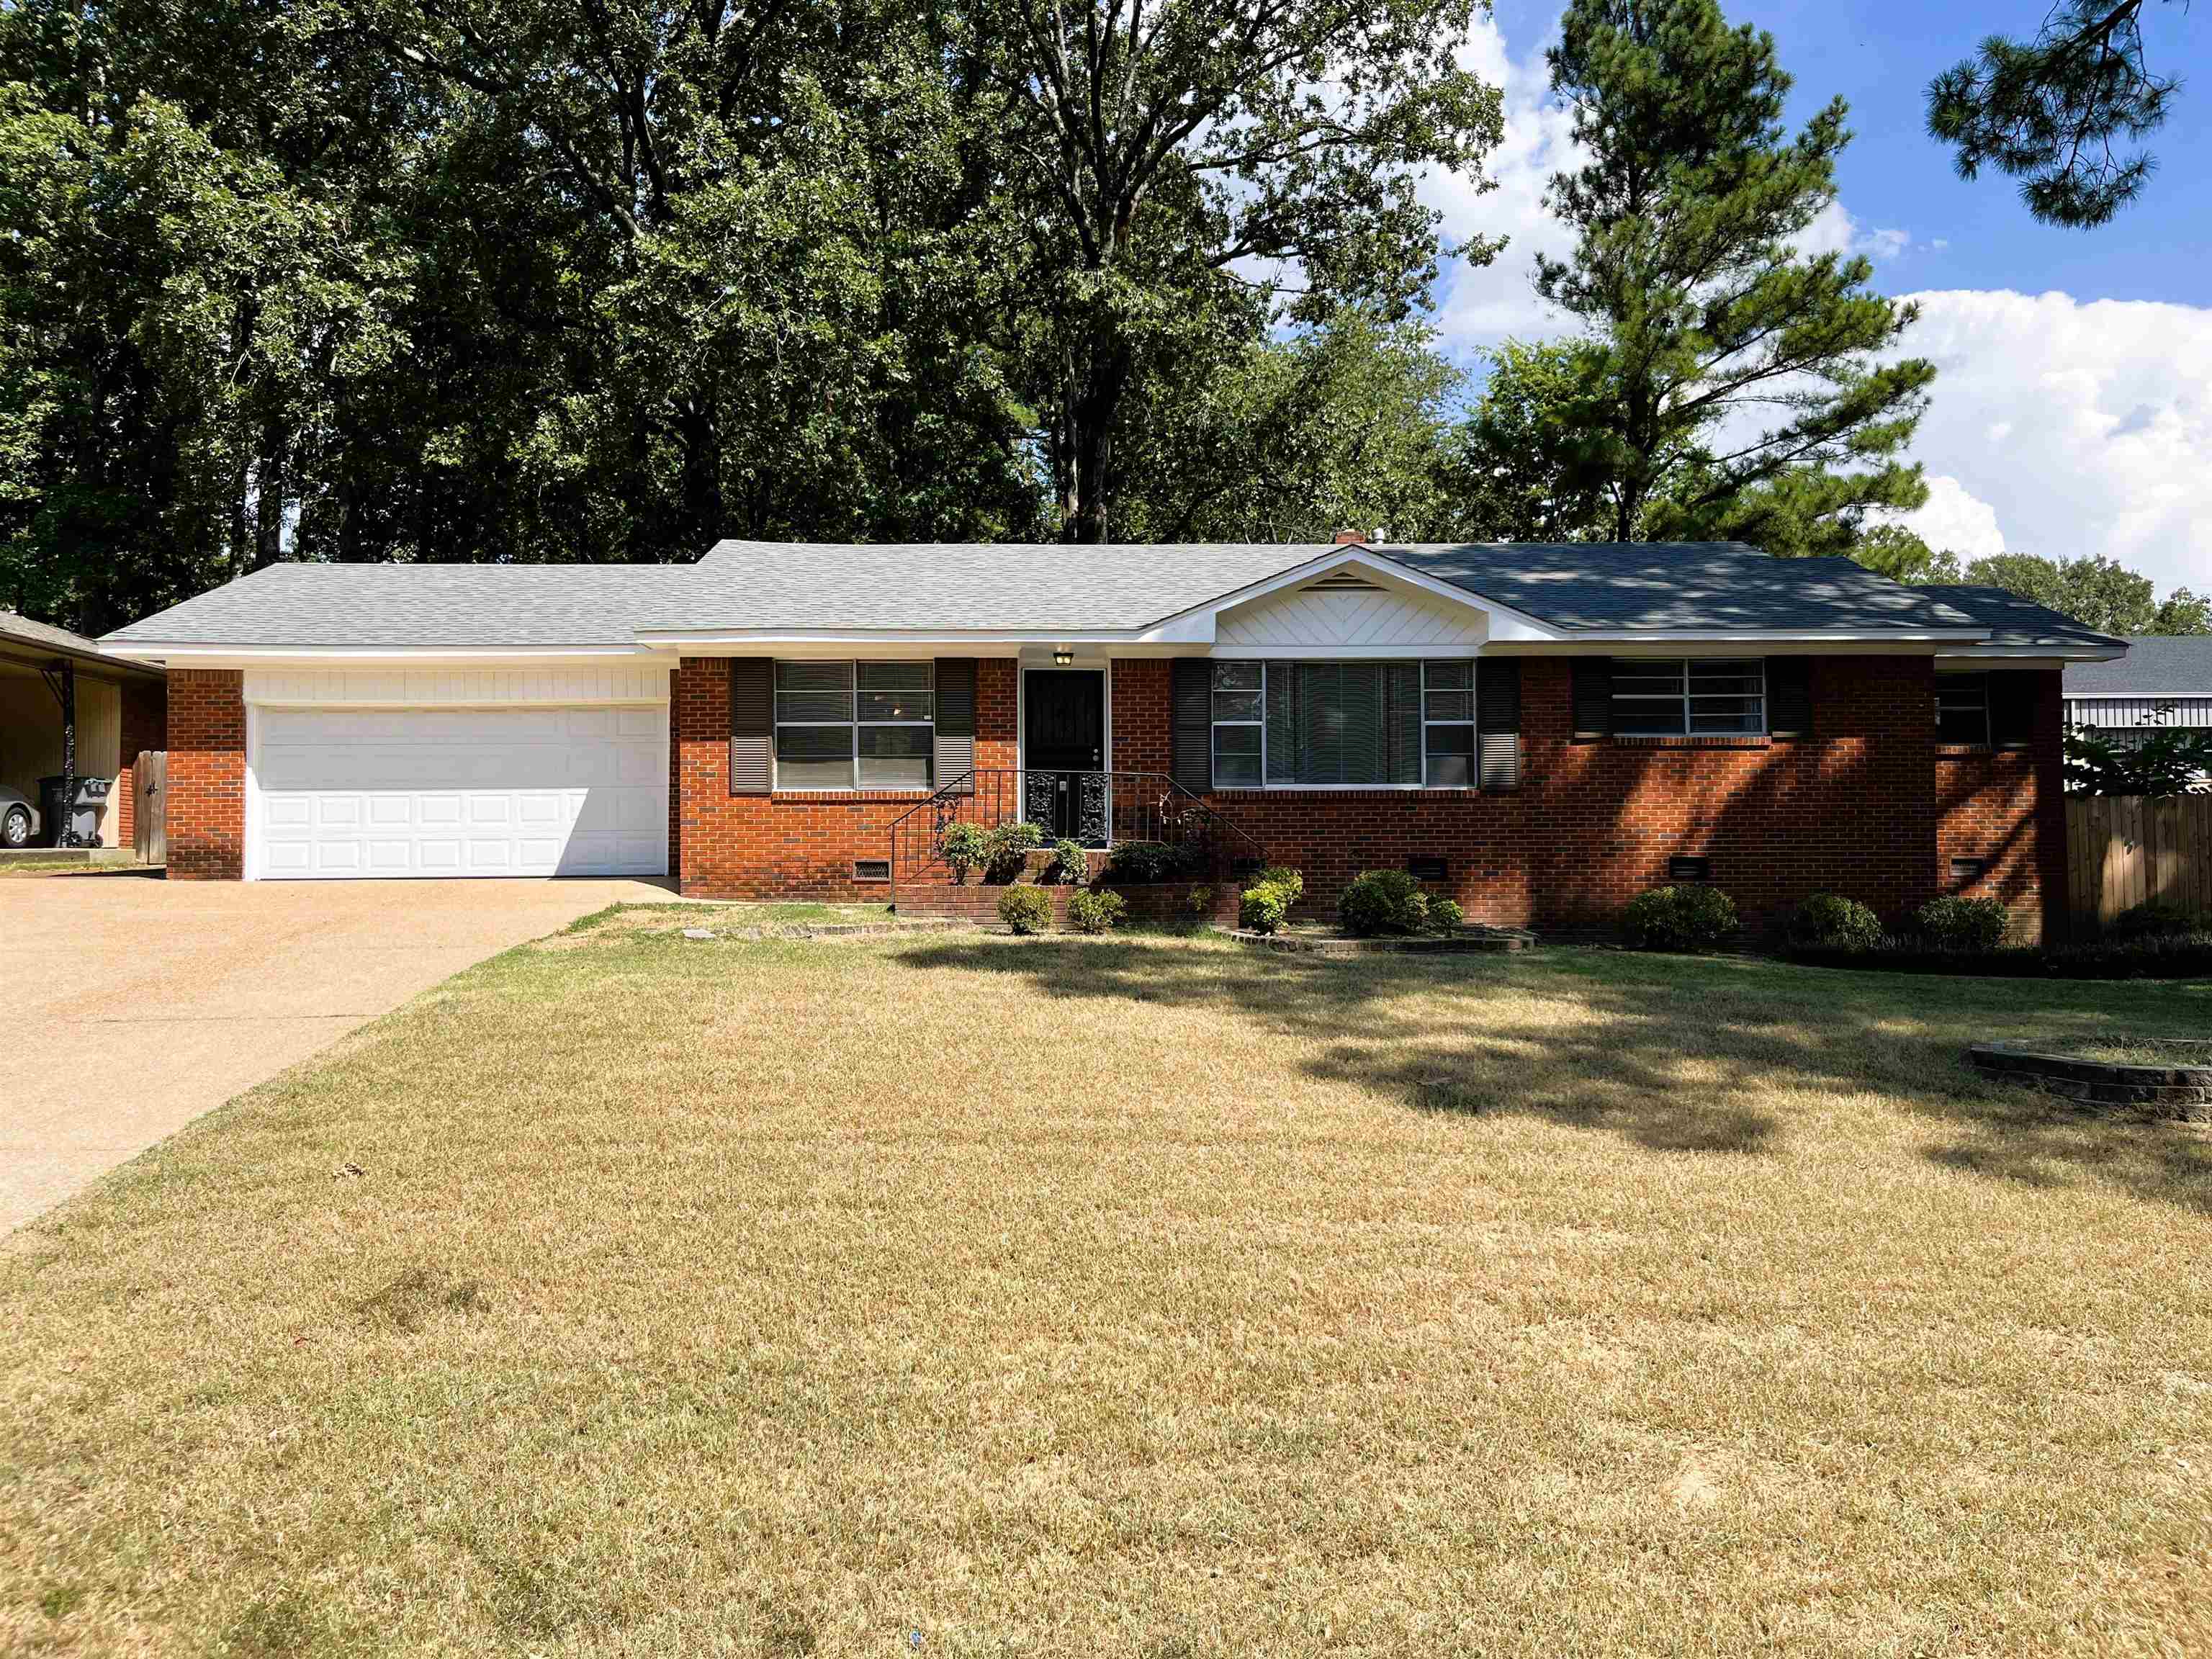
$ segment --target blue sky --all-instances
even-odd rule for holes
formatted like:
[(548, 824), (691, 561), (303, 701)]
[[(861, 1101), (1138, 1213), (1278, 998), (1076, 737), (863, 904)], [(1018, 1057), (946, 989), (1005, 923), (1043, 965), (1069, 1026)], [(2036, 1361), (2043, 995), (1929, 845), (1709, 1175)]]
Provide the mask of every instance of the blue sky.
[[(2012, 181), (1991, 173), (1966, 184), (1923, 130), (1926, 81), (1993, 31), (2031, 31), (2043, 3), (1935, 6), (1891, 0), (1737, 0), (1728, 15), (1770, 30), (1795, 86), (1794, 119), (1841, 94), (1857, 137), (1839, 164), (1839, 202), (1808, 241), (1869, 254), (1879, 289), (1923, 307), (1906, 348), (1938, 363), (1933, 404), (1914, 449), (1930, 477), (1931, 502), (1911, 520), (1932, 543), (1971, 556), (2008, 550), (2055, 556), (2102, 552), (2152, 575), (2163, 592), (2179, 584), (2212, 591), (2212, 9), (2154, 3), (2146, 32), (2154, 69), (2185, 82), (2173, 117), (2151, 143), (2160, 163), (2142, 198), (2110, 225), (2090, 232), (2042, 227), (2027, 215)], [(1571, 160), (1565, 116), (1549, 105), (1540, 52), (1556, 28), (1559, 4), (1498, 0), (1494, 17), (1479, 22), (1462, 57), (1506, 89), (1508, 137), (1488, 168), (1499, 188), (1480, 195), (1447, 175), (1429, 181), (1449, 234), (1509, 234), (1513, 246), (1489, 269), (1447, 268), (1437, 286), (1437, 319), (1446, 346), (1470, 359), (1505, 335), (1543, 338), (1566, 327), (1536, 302), (1528, 277), (1533, 248), (1563, 252), (1567, 243), (1540, 204), (1544, 179)]]

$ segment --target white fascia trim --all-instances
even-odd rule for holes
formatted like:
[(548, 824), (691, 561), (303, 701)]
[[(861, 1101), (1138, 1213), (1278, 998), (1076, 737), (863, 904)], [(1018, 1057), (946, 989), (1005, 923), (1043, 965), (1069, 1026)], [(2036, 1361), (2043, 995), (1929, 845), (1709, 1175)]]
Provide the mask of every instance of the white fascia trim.
[[(1324, 661), (1364, 659), (1408, 661), (1415, 659), (1472, 659), (1484, 653), (1485, 647), (1478, 644), (1462, 642), (1448, 644), (1239, 646), (1217, 644), (1204, 653), (1207, 658), (1224, 660), (1296, 660)], [(1385, 786), (1359, 785), (1353, 787), (1377, 787)]]
[(728, 647), (736, 655), (759, 647), (793, 645), (878, 645), (922, 648), (938, 646), (991, 644), (1011, 646), (1127, 642), (1137, 637), (1128, 631), (1097, 630), (1049, 633), (1033, 629), (800, 629), (782, 628), (765, 629), (641, 629), (636, 635), (640, 647), (660, 653), (678, 652), (696, 653)]
[(2101, 690), (2082, 690), (2067, 688), (2063, 694), (2068, 701), (2096, 701), (2111, 700), (2132, 702), (2171, 700), (2192, 701), (2212, 700), (2212, 687), (2193, 691), (2148, 690), (2119, 691)]
[(1986, 629), (1924, 631), (1921, 632), (1780, 629), (1716, 630), (1712, 629), (1610, 629), (1607, 630), (1579, 630), (1564, 637), (1572, 642), (1670, 642), (1678, 641), (1798, 643), (1818, 646), (1870, 643), (1924, 644), (1948, 641), (1978, 641), (1988, 639)]
[(647, 658), (653, 654), (633, 644), (514, 647), (492, 646), (458, 647), (182, 645), (132, 641), (114, 646), (114, 653), (134, 661), (201, 667), (272, 665), (432, 664), (454, 666), (495, 665)]
[(1469, 589), (1448, 583), (1367, 549), (1347, 544), (1299, 565), (1155, 622), (1140, 635), (1146, 640), (1191, 637), (1178, 624), (1201, 623), (1211, 635), (1213, 621), (1222, 611), (1241, 605), (1346, 566), (1362, 568), (1389, 580), (1404, 584), (1463, 609), (1514, 623), (1518, 637), (1547, 640), (1565, 639), (1571, 636), (1540, 618)]
[(1954, 648), (1938, 652), (1940, 657), (1999, 659), (2030, 659), (2057, 662), (2069, 661), (2100, 662), (2118, 660), (2125, 654), (2124, 649), (2114, 650), (2100, 647), (2069, 647), (2052, 646), (2002, 646), (1987, 644), (1968, 648)]

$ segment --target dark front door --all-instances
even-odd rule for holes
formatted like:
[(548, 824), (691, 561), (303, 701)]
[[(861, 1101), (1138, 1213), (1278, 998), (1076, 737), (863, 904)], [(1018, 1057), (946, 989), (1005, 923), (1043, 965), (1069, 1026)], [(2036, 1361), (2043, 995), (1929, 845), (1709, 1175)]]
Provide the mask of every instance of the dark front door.
[(1025, 812), (1051, 839), (1068, 838), (1098, 846), (1106, 841), (1106, 780), (1104, 775), (1104, 676), (1091, 671), (1028, 671), (1024, 686), (1024, 763), (1027, 772)]

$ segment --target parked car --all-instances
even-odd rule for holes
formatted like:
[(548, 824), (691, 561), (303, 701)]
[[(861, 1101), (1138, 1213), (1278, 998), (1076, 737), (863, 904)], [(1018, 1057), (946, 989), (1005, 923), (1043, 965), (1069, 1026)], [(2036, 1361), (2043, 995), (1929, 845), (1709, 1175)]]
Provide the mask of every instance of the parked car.
[(41, 817), (37, 806), (20, 793), (4, 786), (0, 786), (0, 848), (16, 849), (32, 845), (40, 830)]

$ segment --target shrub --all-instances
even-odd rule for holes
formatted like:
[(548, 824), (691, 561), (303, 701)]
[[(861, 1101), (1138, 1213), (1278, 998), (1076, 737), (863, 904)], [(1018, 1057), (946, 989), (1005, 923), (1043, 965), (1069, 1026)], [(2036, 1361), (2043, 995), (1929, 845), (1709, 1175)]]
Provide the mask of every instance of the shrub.
[(1109, 890), (1085, 889), (1071, 896), (1068, 907), (1068, 921), (1076, 931), (1091, 934), (1103, 933), (1120, 923), (1127, 909), (1127, 902), (1121, 894)]
[(1996, 949), (2003, 940), (2010, 920), (2003, 902), (1995, 898), (1970, 899), (1945, 895), (1922, 905), (1916, 915), (1918, 933), (1936, 948), (1959, 951), (1985, 951)]
[(1034, 934), (1044, 931), (1052, 917), (1052, 903), (1048, 894), (1033, 885), (1009, 885), (998, 901), (999, 917), (1017, 934)]
[(1131, 841), (1115, 844), (1108, 873), (1115, 881), (1126, 884), (1149, 884), (1177, 880), (1197, 873), (1198, 854), (1194, 848), (1147, 841)]
[(1200, 919), (1209, 918), (1216, 908), (1217, 895), (1214, 886), (1209, 884), (1197, 884), (1191, 888), (1187, 898), (1187, 906), (1192, 915)]
[(1427, 905), (1428, 922), (1431, 930), (1440, 933), (1451, 933), (1464, 926), (1464, 911), (1455, 901), (1447, 898), (1431, 899)]
[(1010, 883), (1020, 875), (1027, 854), (1042, 843), (1042, 831), (1036, 823), (1019, 821), (1000, 823), (988, 833), (987, 856), (990, 880)]
[(1272, 884), (1261, 884), (1245, 890), (1240, 897), (1240, 922), (1245, 929), (1261, 934), (1271, 934), (1279, 931), (1286, 919), (1289, 905), (1282, 889)]
[(1642, 950), (1692, 951), (1711, 949), (1736, 931), (1739, 921), (1732, 900), (1721, 890), (1701, 884), (1685, 884), (1653, 888), (1630, 901), (1624, 917), (1631, 943)]
[(2052, 946), (2002, 946), (1981, 952), (1941, 948), (1921, 938), (1885, 936), (1869, 949), (1792, 951), (1793, 959), (1818, 966), (1890, 972), (2080, 980), (2179, 979), (2212, 976), (2212, 931), (2155, 935), (2129, 941), (2107, 939)]
[(2106, 930), (2112, 939), (2128, 941), (2207, 930), (2206, 919), (2191, 914), (2179, 904), (2168, 899), (2154, 898), (2120, 912)]
[(1261, 869), (1253, 877), (1249, 884), (1253, 886), (1274, 886), (1282, 891), (1286, 906), (1294, 907), (1303, 896), (1304, 886), (1302, 873), (1291, 866), (1269, 866)]
[(1383, 871), (1361, 872), (1346, 888), (1339, 903), (1339, 919), (1346, 931), (1358, 937), (1415, 934), (1425, 931), (1428, 924), (1428, 900), (1418, 880), (1403, 871)]
[(962, 822), (946, 827), (939, 839), (939, 849), (956, 881), (964, 883), (969, 872), (987, 864), (991, 852), (991, 834), (976, 823)]
[(1063, 838), (1055, 842), (1053, 851), (1053, 868), (1057, 879), (1066, 884), (1079, 885), (1088, 880), (1089, 865), (1086, 853), (1081, 844), (1071, 839)]
[(1883, 935), (1879, 919), (1869, 908), (1850, 898), (1824, 890), (1811, 895), (1796, 907), (1785, 925), (1785, 939), (1791, 949), (1872, 949)]

